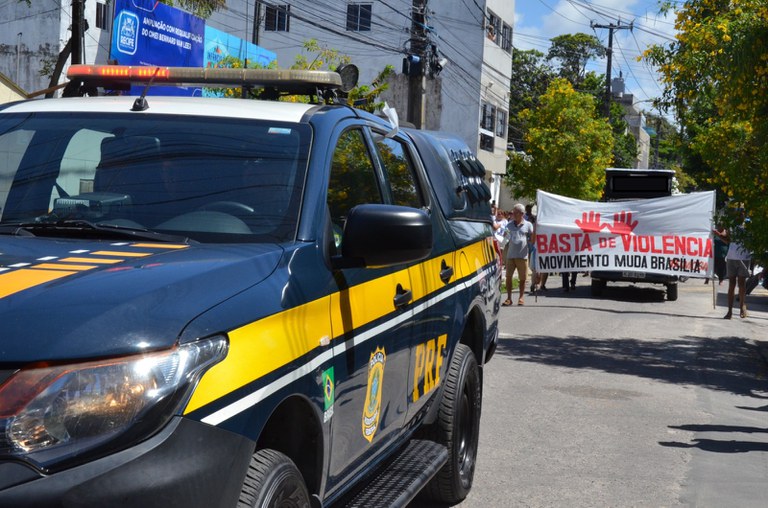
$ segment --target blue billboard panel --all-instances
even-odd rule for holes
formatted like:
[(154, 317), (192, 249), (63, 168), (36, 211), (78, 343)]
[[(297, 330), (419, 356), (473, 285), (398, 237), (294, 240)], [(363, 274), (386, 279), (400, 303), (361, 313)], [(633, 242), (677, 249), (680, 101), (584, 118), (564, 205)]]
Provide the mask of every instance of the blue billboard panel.
[[(205, 20), (154, 0), (115, 0), (115, 12), (111, 50), (111, 59), (123, 65), (202, 67), (205, 29)], [(199, 89), (171, 89), (165, 86), (162, 91), (153, 88), (153, 94), (173, 95), (187, 95), (199, 93)]]
[(270, 63), (276, 59), (276, 54), (261, 47), (229, 34), (206, 25), (205, 30), (205, 40), (204, 63), (205, 67), (215, 67), (226, 66), (226, 57), (232, 57), (236, 58), (242, 62), (248, 62), (248, 67), (268, 67)]

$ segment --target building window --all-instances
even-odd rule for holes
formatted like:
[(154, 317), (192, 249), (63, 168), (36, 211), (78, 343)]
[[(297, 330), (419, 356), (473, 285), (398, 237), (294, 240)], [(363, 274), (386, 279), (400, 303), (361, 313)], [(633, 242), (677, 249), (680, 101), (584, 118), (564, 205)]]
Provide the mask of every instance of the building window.
[(494, 136), (481, 132), (480, 135), (480, 149), (487, 151), (494, 152)]
[(496, 107), (490, 104), (483, 102), (481, 108), (481, 118), (480, 127), (485, 130), (493, 132), (495, 128), (496, 114)]
[(278, 31), (289, 32), (289, 25), (290, 5), (286, 4), (281, 5), (265, 5), (265, 31)]
[(501, 41), (501, 45), (502, 49), (511, 54), (512, 48), (512, 28), (509, 24), (504, 23), (502, 27)]
[(347, 7), (347, 14), (346, 29), (349, 31), (371, 31), (372, 4), (368, 3), (350, 3)]
[(507, 122), (508, 113), (502, 109), (498, 109), (496, 117), (496, 124), (495, 135), (499, 137), (506, 137), (507, 128), (508, 120)]
[(96, 16), (95, 23), (97, 28), (102, 29), (107, 29), (109, 24), (108, 18), (109, 16), (107, 4), (98, 2), (96, 4)]
[(499, 45), (501, 44), (501, 19), (495, 14), (492, 11), (488, 10), (487, 23), (486, 27), (487, 33), (487, 37), (494, 42)]

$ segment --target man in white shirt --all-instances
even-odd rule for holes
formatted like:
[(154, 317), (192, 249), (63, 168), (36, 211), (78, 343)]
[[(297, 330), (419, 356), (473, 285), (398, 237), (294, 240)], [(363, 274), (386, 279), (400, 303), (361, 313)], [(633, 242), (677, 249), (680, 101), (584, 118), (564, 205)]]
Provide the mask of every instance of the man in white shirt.
[(507, 249), (507, 257), (506, 282), (507, 298), (503, 305), (508, 306), (512, 305), (511, 295), (512, 287), (512, 275), (516, 269), (518, 273), (519, 283), (519, 292), (518, 305), (524, 305), (524, 298), (526, 279), (528, 266), (527, 262), (529, 251), (528, 245), (532, 241), (533, 229), (533, 225), (524, 218), (525, 212), (525, 207), (519, 203), (514, 206), (512, 213), (512, 219), (508, 222), (506, 227), (508, 232), (509, 239)]

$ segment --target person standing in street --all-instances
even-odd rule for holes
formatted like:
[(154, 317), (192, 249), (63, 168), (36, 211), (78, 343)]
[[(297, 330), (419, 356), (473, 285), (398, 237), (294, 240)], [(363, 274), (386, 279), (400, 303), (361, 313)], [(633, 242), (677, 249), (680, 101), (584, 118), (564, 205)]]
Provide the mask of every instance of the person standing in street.
[[(716, 276), (718, 280), (718, 284), (721, 285), (726, 276), (726, 262), (725, 260), (729, 247), (723, 240), (721, 235), (717, 233), (723, 232), (725, 231), (716, 230), (713, 244), (714, 258), (714, 276)], [(705, 284), (709, 282), (709, 278), (705, 279)]]
[(751, 255), (741, 244), (732, 238), (730, 230), (726, 229), (722, 231), (713, 230), (714, 234), (728, 244), (728, 250), (725, 258), (726, 262), (726, 275), (728, 279), (728, 291), (727, 296), (728, 310), (723, 319), (731, 319), (734, 300), (735, 287), (738, 281), (740, 308), (740, 317), (745, 319), (748, 315), (745, 298), (746, 298), (746, 280), (750, 273), (749, 269), (751, 260)]
[(512, 305), (511, 293), (512, 291), (512, 275), (516, 269), (518, 273), (519, 285), (519, 296), (517, 304), (523, 306), (528, 265), (527, 261), (529, 253), (529, 243), (532, 242), (533, 229), (533, 225), (524, 218), (525, 214), (525, 207), (519, 203), (513, 207), (512, 218), (506, 226), (509, 234), (507, 257), (506, 284), (507, 298), (503, 305), (508, 306)]

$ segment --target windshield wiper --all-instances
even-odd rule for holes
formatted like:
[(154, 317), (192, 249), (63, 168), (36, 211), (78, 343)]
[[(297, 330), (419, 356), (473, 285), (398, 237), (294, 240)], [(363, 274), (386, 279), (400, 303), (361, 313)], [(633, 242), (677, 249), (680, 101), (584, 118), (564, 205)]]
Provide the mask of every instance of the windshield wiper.
[(0, 234), (8, 234), (22, 236), (44, 236), (67, 237), (74, 231), (80, 232), (89, 237), (100, 238), (106, 236), (114, 238), (151, 240), (161, 242), (193, 244), (197, 242), (185, 236), (162, 233), (143, 228), (132, 227), (106, 223), (96, 223), (79, 219), (73, 220), (61, 220), (54, 222), (30, 222), (0, 225)]

